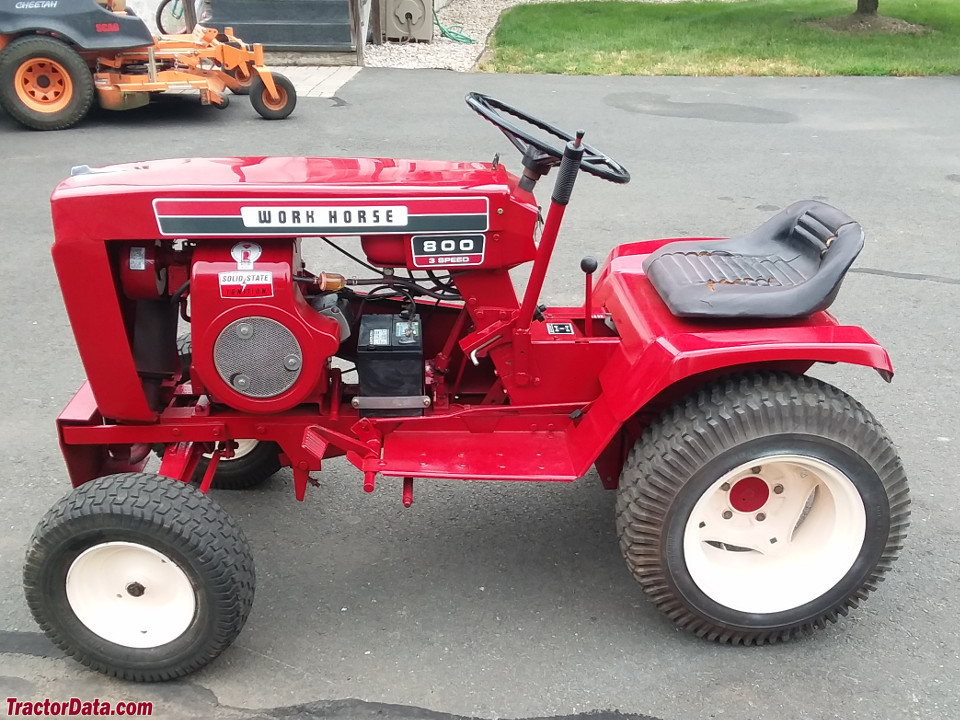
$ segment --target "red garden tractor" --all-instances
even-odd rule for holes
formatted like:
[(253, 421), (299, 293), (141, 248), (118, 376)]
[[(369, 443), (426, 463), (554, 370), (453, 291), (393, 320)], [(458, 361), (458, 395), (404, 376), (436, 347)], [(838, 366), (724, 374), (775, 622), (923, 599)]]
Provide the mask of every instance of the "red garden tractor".
[[(584, 302), (576, 307), (546, 307), (538, 301), (563, 216), (580, 171), (617, 184), (630, 180), (626, 169), (582, 139), (488, 96), (471, 93), (467, 104), (503, 132), (523, 156), (519, 177), (499, 163), (296, 157), (181, 159), (75, 170), (53, 193), (54, 261), (87, 378), (56, 423), (73, 490), (39, 523), (28, 550), (23, 579), (29, 607), (43, 630), (67, 652), (95, 670), (134, 680), (164, 680), (192, 672), (215, 658), (241, 632), (254, 598), (254, 571), (250, 548), (240, 528), (207, 493), (212, 486), (254, 486), (282, 466), (290, 467), (298, 500), (328, 459), (344, 455), (369, 493), (380, 481), (411, 505), (415, 477), (570, 482), (595, 468), (603, 485), (617, 493), (616, 522), (625, 563), (651, 601), (679, 626), (708, 639), (743, 645), (782, 641), (832, 622), (873, 592), (902, 547), (909, 518), (908, 483), (893, 443), (866, 409), (840, 390), (805, 374), (817, 362), (873, 367), (888, 382), (894, 373), (886, 351), (862, 328), (840, 324), (827, 310), (864, 242), (861, 226), (842, 212), (818, 201), (796, 202), (745, 237), (639, 241), (614, 248), (601, 269), (592, 257), (583, 258)], [(304, 263), (300, 243), (328, 242), (365, 268), (369, 277), (352, 278)], [(551, 169), (557, 176), (544, 222), (533, 191)], [(526, 290), (519, 297), (508, 271), (532, 262)], [(161, 456), (157, 473), (143, 472), (154, 452)]]
[(74, 125), (87, 115), (95, 99), (106, 109), (123, 110), (146, 106), (154, 94), (172, 90), (199, 90), (201, 103), (224, 109), (230, 101), (226, 91), (249, 96), (253, 107), (264, 119), (285, 119), (296, 106), (296, 91), (289, 79), (265, 68), (263, 47), (246, 45), (227, 28), (224, 33), (199, 26), (190, 34), (153, 37), (144, 22), (125, 6), (125, 0), (0, 0), (0, 107), (21, 124), (36, 130), (60, 130)]

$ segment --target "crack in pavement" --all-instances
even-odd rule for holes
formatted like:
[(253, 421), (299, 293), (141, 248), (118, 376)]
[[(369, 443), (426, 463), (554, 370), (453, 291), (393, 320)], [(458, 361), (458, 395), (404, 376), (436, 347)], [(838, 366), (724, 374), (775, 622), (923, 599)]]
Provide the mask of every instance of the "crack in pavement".
[[(169, 683), (148, 686), (161, 697), (153, 700), (154, 704), (168, 702), (178, 705), (177, 711), (189, 712), (195, 717), (210, 717), (210, 709), (220, 709), (216, 717), (228, 720), (280, 720), (286, 718), (303, 718), (307, 720), (486, 720), (475, 716), (464, 716), (407, 705), (373, 702), (351, 698), (336, 700), (320, 700), (289, 706), (256, 709), (222, 705), (210, 688), (180, 679)], [(40, 632), (5, 631), (0, 630), (0, 654), (16, 654), (59, 659), (67, 656)], [(573, 714), (519, 718), (514, 720), (659, 720), (653, 716), (609, 710), (592, 710)], [(193, 698), (185, 702), (184, 691), (189, 688)]]
[(944, 284), (951, 284), (960, 285), (960, 279), (946, 277), (942, 276), (914, 273), (909, 273), (869, 268), (851, 268), (847, 271), (852, 273), (876, 275), (901, 279), (933, 282)]
[(49, 658), (61, 658), (66, 657), (65, 653), (58, 648), (44, 635), (38, 632), (24, 632), (0, 630), (0, 654), (18, 654)]

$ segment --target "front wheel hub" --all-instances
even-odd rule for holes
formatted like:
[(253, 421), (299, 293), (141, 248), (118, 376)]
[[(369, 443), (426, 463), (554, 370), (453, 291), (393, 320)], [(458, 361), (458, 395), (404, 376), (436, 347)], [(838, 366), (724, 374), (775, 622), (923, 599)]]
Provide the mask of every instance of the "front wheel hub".
[(189, 577), (171, 558), (148, 546), (129, 542), (107, 542), (90, 547), (78, 556), (69, 567), (66, 579), (67, 600), (76, 617), (91, 631), (105, 640), (124, 647), (141, 649), (158, 647), (177, 639), (191, 626), (196, 613), (196, 595)]

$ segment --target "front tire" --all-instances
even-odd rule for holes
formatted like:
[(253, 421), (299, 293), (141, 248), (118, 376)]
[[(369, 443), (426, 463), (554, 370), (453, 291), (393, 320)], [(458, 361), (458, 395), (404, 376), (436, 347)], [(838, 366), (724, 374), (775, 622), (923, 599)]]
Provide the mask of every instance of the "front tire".
[(92, 106), (95, 90), (92, 73), (84, 60), (73, 48), (58, 40), (44, 36), (26, 36), (13, 41), (0, 53), (0, 106), (23, 126), (38, 130), (58, 130), (70, 127), (85, 117)]
[(75, 489), (52, 508), (40, 522), (31, 539), (24, 569), (24, 589), (30, 610), (43, 631), (68, 654), (93, 669), (125, 680), (160, 681), (183, 676), (206, 665), (234, 641), (245, 623), (253, 602), (255, 579), (251, 550), (240, 528), (217, 503), (191, 486), (154, 475), (130, 473), (99, 478)]
[(673, 406), (648, 428), (626, 461), (618, 490), (617, 525), (621, 548), (630, 570), (655, 605), (681, 627), (710, 640), (754, 645), (785, 640), (835, 621), (874, 591), (902, 547), (909, 519), (909, 492), (905, 475), (894, 446), (878, 423), (860, 404), (830, 385), (804, 376), (757, 374), (719, 381)]

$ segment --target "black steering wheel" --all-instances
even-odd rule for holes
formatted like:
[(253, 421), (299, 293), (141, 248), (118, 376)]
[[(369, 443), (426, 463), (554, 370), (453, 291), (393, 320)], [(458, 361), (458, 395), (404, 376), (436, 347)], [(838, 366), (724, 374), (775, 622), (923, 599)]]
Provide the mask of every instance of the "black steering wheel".
[[(466, 102), (472, 109), (500, 129), (508, 139), (522, 154), (527, 154), (532, 147), (543, 155), (537, 159), (548, 165), (558, 165), (562, 159), (564, 147), (559, 147), (533, 134), (502, 115), (501, 111), (526, 124), (536, 128), (563, 141), (574, 141), (576, 136), (492, 97), (474, 92), (466, 94)], [(622, 184), (630, 182), (630, 175), (628, 171), (608, 156), (585, 143), (580, 143), (585, 150), (581, 163), (581, 168), (588, 173), (611, 182)]]

